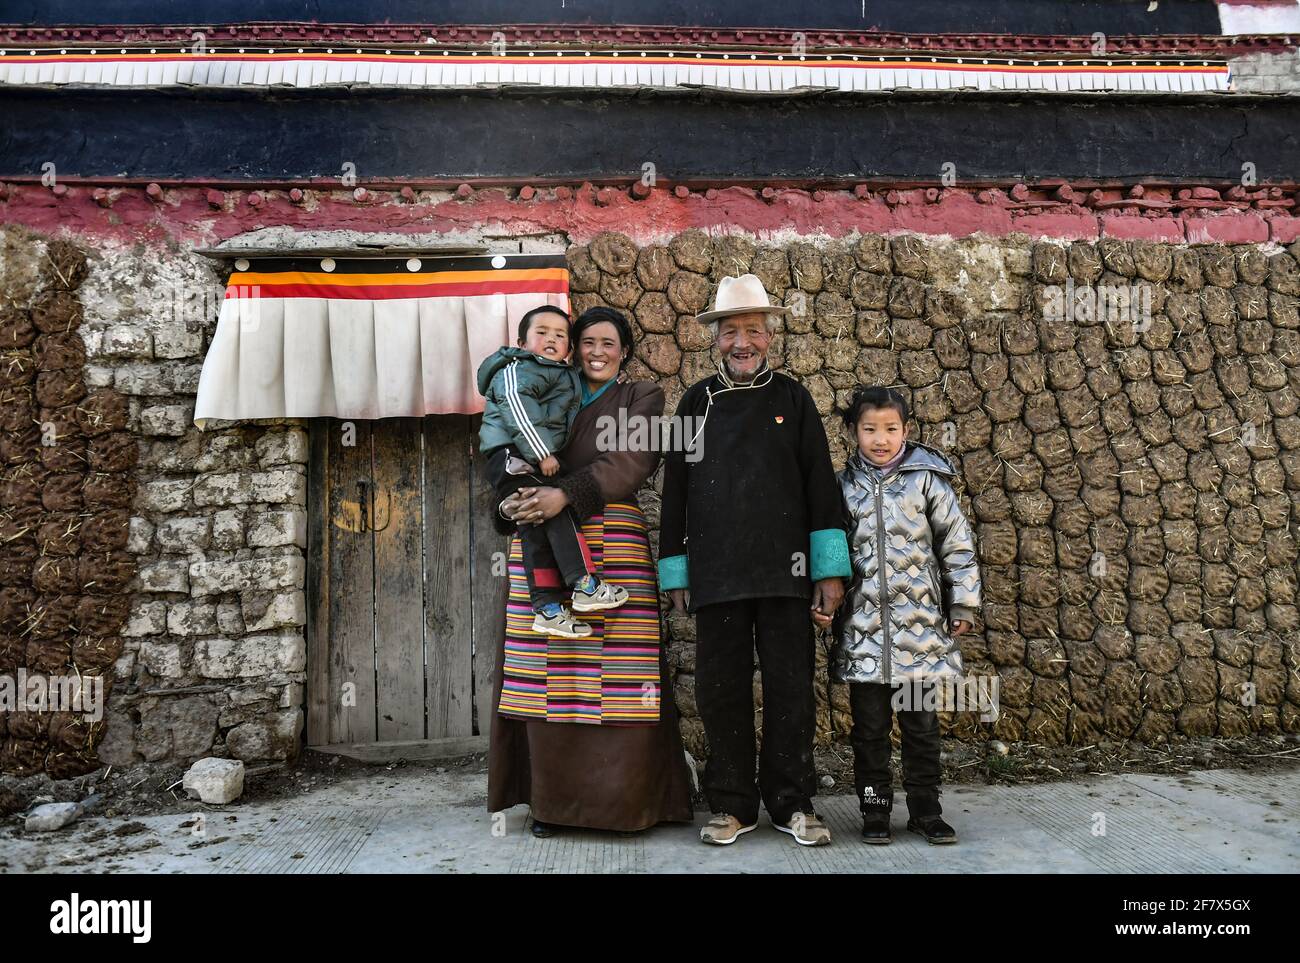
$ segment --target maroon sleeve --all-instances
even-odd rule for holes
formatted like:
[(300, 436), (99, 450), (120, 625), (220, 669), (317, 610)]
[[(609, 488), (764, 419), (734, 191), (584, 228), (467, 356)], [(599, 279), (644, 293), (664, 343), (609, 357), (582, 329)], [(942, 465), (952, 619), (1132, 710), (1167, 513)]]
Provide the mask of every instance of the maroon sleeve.
[[(661, 455), (656, 444), (640, 446), (651, 449), (634, 451), (620, 450), (599, 452), (596, 458), (588, 464), (561, 477), (555, 484), (567, 495), (571, 508), (581, 520), (601, 512), (605, 504), (631, 498), (657, 468)], [(663, 414), (665, 400), (663, 389), (651, 382), (631, 382), (632, 396), (626, 407), (628, 423), (635, 424), (634, 419), (646, 419), (649, 426), (642, 437), (656, 440), (657, 418)]]

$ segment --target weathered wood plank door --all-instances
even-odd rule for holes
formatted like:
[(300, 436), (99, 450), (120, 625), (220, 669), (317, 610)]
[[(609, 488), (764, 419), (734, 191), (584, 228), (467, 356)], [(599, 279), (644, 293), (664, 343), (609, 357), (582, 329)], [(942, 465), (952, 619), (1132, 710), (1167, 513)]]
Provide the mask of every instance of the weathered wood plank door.
[(393, 747), (405, 754), (420, 755), (418, 746), (477, 749), (489, 732), (492, 716), (492, 675), (504, 619), (507, 580), (499, 563), (506, 541), (495, 533), (490, 520), (491, 493), (476, 443), (479, 417), (450, 415), (370, 421), (314, 420), (311, 425), (308, 500), (308, 744), (314, 746)]

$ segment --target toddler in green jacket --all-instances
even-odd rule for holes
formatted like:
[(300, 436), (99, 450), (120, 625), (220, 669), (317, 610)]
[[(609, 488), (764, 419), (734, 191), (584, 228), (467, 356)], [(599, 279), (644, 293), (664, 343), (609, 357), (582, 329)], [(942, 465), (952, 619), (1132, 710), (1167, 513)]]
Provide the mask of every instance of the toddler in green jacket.
[[(545, 305), (527, 312), (519, 323), (518, 347), (503, 347), (484, 361), (478, 370), (477, 385), (486, 402), (480, 433), (480, 450), (488, 458), (488, 472), (499, 502), (524, 487), (539, 485), (561, 471), (556, 453), (562, 448), (581, 400), (580, 374), (568, 362), (570, 351), (570, 317), (557, 306)], [(626, 589), (597, 579), (593, 562), (575, 516), (567, 509), (537, 525), (521, 525), (519, 533), (535, 619), (533, 631), (572, 639), (591, 635), (591, 625), (575, 619), (572, 612), (592, 612), (618, 608), (629, 598)], [(563, 605), (565, 585), (572, 589), (571, 610)]]

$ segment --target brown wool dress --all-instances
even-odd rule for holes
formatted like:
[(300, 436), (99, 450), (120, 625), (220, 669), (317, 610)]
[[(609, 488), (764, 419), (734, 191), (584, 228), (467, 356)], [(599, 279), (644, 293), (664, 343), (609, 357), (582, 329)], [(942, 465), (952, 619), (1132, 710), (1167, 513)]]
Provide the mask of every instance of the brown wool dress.
[[(535, 819), (564, 826), (620, 831), (638, 831), (664, 821), (691, 821), (690, 778), (682, 747), (672, 681), (666, 659), (666, 647), (661, 647), (661, 719), (657, 725), (623, 726), (525, 720), (494, 715), (489, 750), (488, 810), (494, 812), (527, 803)], [(600, 451), (597, 445), (602, 417), (660, 416), (664, 408), (664, 394), (656, 384), (631, 381), (623, 376), (578, 414), (561, 457), (563, 474), (558, 483), (581, 521), (600, 514), (606, 503), (636, 504), (635, 494), (655, 469), (660, 458), (657, 452)], [(497, 654), (493, 707), (500, 700), (504, 651), (504, 631)]]

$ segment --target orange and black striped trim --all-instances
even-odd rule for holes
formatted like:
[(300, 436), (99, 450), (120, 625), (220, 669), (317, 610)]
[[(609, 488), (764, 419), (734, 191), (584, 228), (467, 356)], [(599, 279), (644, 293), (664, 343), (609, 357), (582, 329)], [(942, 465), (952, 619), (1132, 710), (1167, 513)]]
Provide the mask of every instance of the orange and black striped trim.
[(259, 259), (245, 270), (234, 270), (227, 283), (226, 298), (322, 298), (368, 300), (482, 296), (495, 294), (568, 293), (569, 281), (567, 265), (563, 256), (521, 255), (423, 259), (361, 258), (319, 259), (293, 258)]

